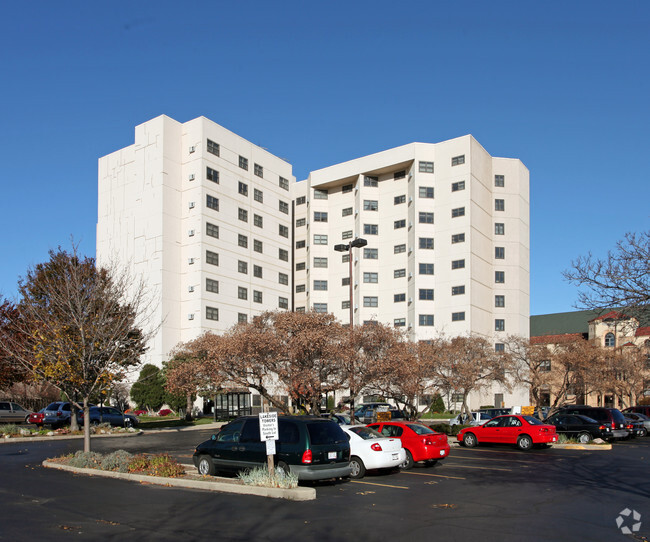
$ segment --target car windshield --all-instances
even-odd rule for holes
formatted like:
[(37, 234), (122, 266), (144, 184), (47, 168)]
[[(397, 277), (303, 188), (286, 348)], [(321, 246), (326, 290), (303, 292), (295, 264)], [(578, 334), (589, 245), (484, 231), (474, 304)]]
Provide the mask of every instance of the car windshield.
[(356, 427), (351, 427), (349, 430), (353, 432), (363, 439), (366, 440), (371, 439), (382, 438), (385, 436), (375, 430), (368, 427), (360, 426)]
[(408, 427), (417, 434), (420, 435), (432, 434), (436, 432), (426, 426), (418, 424), (407, 424), (407, 428)]
[(535, 417), (526, 415), (527, 416), (522, 416), (523, 419), (527, 421), (530, 425), (544, 425), (542, 421)]

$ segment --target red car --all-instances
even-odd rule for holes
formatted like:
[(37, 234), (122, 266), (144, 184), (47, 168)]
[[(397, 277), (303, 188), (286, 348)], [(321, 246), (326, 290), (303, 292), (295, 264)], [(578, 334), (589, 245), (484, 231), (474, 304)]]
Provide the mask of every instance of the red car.
[(41, 411), (37, 412), (31, 412), (27, 420), (28, 423), (37, 425), (38, 427), (42, 427), (44, 423), (44, 418), (45, 414), (44, 413), (42, 409)]
[(389, 437), (400, 438), (402, 446), (406, 452), (406, 459), (400, 468), (407, 469), (412, 468), (415, 462), (426, 461), (430, 466), (438, 460), (445, 459), (449, 454), (450, 446), (446, 435), (435, 431), (423, 424), (415, 422), (404, 422), (393, 421), (373, 423), (367, 426)]
[(536, 445), (546, 445), (557, 442), (557, 435), (555, 426), (545, 424), (535, 417), (520, 415), (503, 415), (491, 419), (480, 426), (462, 429), (457, 436), (457, 441), (468, 447), (474, 447), (481, 443), (493, 443), (512, 444), (524, 451), (528, 451)]

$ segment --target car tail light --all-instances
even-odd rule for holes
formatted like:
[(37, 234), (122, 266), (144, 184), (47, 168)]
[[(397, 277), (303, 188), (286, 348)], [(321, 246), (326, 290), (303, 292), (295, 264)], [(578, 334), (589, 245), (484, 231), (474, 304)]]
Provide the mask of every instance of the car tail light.
[(380, 444), (379, 443), (375, 443), (371, 445), (371, 449), (375, 451), (382, 451), (382, 448)]
[(546, 433), (549, 432), (549, 428), (545, 427), (541, 427), (543, 428), (540, 428), (540, 432)]
[(312, 452), (310, 449), (306, 449), (302, 456), (302, 463), (305, 464), (311, 464), (312, 462)]
[(613, 420), (611, 423), (611, 427), (612, 429), (616, 429), (616, 424)]
[(432, 439), (430, 438), (424, 438), (423, 441), (424, 444), (427, 445), (433, 445), (434, 443)]
[(61, 411), (57, 411), (57, 417), (59, 417), (63, 414), (62, 413)]
[(604, 431), (602, 430), (607, 430), (610, 428), (604, 425), (600, 425), (602, 426), (599, 426), (599, 430)]
[(633, 424), (629, 424), (625, 427), (628, 429), (633, 429)]

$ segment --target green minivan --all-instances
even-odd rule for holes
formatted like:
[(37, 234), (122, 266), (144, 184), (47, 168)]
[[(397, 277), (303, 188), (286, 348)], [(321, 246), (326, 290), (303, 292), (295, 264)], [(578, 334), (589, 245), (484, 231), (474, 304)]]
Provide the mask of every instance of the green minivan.
[[(349, 465), (350, 449), (349, 440), (338, 424), (328, 419), (309, 416), (278, 416), (279, 438), (276, 443), (275, 465), (285, 471), (296, 474), (299, 480), (318, 480), (350, 476), (351, 470)], [(193, 456), (193, 462), (201, 475), (214, 475), (219, 471), (235, 472), (267, 465), (266, 443), (260, 440), (259, 419), (256, 415), (238, 418), (224, 426), (210, 439), (198, 445)]]

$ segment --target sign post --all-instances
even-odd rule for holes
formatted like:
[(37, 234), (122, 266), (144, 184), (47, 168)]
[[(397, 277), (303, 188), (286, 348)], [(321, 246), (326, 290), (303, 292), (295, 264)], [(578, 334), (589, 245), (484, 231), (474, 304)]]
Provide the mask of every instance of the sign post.
[(269, 474), (272, 476), (274, 475), (274, 465), (273, 456), (275, 455), (276, 451), (275, 441), (279, 438), (279, 433), (277, 412), (264, 412), (259, 414), (260, 436), (261, 441), (266, 443), (266, 449)]

